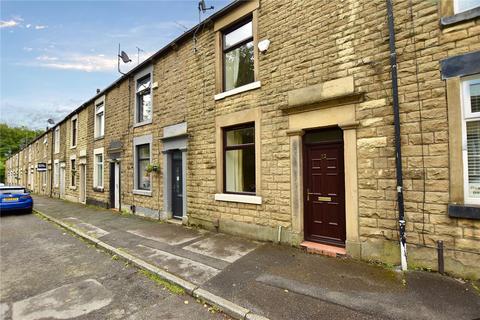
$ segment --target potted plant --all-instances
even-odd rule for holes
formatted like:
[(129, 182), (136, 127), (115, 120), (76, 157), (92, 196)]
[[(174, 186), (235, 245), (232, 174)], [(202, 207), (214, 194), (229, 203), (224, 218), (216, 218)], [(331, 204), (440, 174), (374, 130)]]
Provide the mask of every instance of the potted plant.
[(155, 164), (148, 164), (146, 167), (145, 171), (148, 173), (154, 172), (158, 172), (159, 170), (159, 166)]

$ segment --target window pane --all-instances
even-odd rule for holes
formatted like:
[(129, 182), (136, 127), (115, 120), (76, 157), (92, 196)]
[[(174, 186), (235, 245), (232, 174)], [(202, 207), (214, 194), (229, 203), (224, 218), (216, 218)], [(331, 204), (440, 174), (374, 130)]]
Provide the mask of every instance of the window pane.
[(143, 78), (138, 80), (137, 83), (137, 92), (140, 92), (149, 89), (151, 85), (150, 76), (151, 75), (147, 75), (147, 76)]
[(147, 159), (149, 160), (150, 155), (150, 151), (149, 144), (146, 144), (142, 145), (138, 145), (137, 148), (137, 155), (138, 159)]
[(254, 36), (253, 35), (252, 21), (249, 21), (249, 22), (242, 26), (224, 35), (224, 49), (228, 49), (230, 47), (234, 45), (250, 38)]
[(101, 154), (97, 154), (96, 157), (96, 186), (102, 186), (103, 182), (103, 155)]
[(474, 8), (480, 6), (480, 0), (456, 0), (457, 9), (456, 12), (457, 13), (469, 10)]
[(239, 150), (227, 150), (225, 156), (226, 192), (249, 192), (254, 193), (256, 188), (255, 187), (255, 148), (253, 146), (248, 148)]
[(148, 163), (149, 165), (149, 160), (139, 160), (138, 163), (138, 189), (145, 190), (150, 190), (150, 175), (146, 170)]
[(254, 143), (254, 139), (255, 131), (253, 126), (251, 127), (229, 130), (226, 133), (226, 140), (227, 146), (231, 146), (252, 143)]
[(16, 194), (25, 193), (25, 190), (22, 188), (15, 189), (11, 188), (13, 189), (0, 189), (0, 194)]
[(224, 54), (225, 82), (225, 91), (227, 91), (246, 84), (250, 83), (254, 81), (254, 53), (253, 42), (250, 42)]
[(137, 188), (141, 190), (150, 190), (150, 174), (145, 170), (150, 162), (150, 144), (145, 144), (143, 145), (138, 145), (137, 148)]
[(467, 147), (468, 169), (468, 189), (469, 197), (474, 198), (480, 198), (480, 120), (475, 121), (471, 121), (466, 123), (467, 138)]
[(104, 122), (104, 114), (105, 113), (101, 112), (96, 115), (96, 135), (97, 137), (105, 135), (104, 134), (103, 126)]
[(480, 80), (477, 80), (479, 81), (472, 82), (469, 87), (470, 91), (471, 110), (472, 114), (474, 112), (480, 112)]
[(152, 110), (151, 105), (151, 96), (150, 91), (144, 91), (143, 93), (139, 93), (137, 97), (138, 97), (137, 105), (138, 109), (138, 122), (142, 122), (151, 119)]

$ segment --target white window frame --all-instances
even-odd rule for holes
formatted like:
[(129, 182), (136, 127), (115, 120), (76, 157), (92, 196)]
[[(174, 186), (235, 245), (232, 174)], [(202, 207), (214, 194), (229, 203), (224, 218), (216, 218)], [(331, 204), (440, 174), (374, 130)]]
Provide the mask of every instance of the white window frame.
[(460, 5), (460, 1), (463, 1), (461, 0), (454, 0), (454, 14), (456, 14), (468, 11), (478, 7), (480, 7), (480, 2), (476, 5), (472, 6), (474, 7), (469, 7), (462, 10), (460, 10), (459, 5)]
[[(136, 74), (134, 78), (134, 100), (135, 104), (134, 113), (134, 127), (140, 126), (153, 123), (152, 122), (154, 113), (153, 92), (154, 83), (153, 78), (153, 67), (149, 66)], [(138, 119), (138, 111), (139, 105), (138, 107), (137, 90), (137, 84), (138, 80), (148, 75), (150, 75), (150, 83), (151, 81), (150, 90), (151, 102), (152, 114), (150, 119), (139, 122)]]
[[(70, 123), (71, 133), (70, 131), (71, 148), (75, 148), (77, 144), (78, 136), (78, 116), (76, 115), (71, 118)], [(73, 126), (74, 120), (75, 122), (75, 129)], [(75, 130), (75, 140), (74, 137), (74, 128)]]
[[(104, 137), (105, 131), (105, 96), (102, 96), (95, 101), (94, 106), (94, 110), (95, 114), (94, 119), (94, 138), (99, 139)], [(98, 132), (98, 124), (97, 115), (102, 112), (103, 112), (103, 116), (101, 122), (101, 132)], [(101, 109), (97, 110), (97, 108), (101, 105), (102, 105)]]
[(463, 161), (464, 183), (464, 203), (469, 204), (480, 205), (480, 198), (471, 198), (469, 195), (469, 187), (468, 160), (467, 140), (466, 127), (466, 123), (470, 121), (480, 121), (480, 112), (471, 113), (470, 91), (469, 85), (472, 80), (476, 80), (480, 81), (480, 74), (469, 76), (461, 79), (461, 89), (462, 119), (462, 157)]
[(140, 145), (149, 144), (150, 152), (150, 163), (152, 163), (152, 142), (153, 140), (152, 135), (144, 135), (146, 136), (135, 137), (133, 141), (133, 156), (134, 154), (133, 161), (134, 161), (133, 166), (133, 173), (134, 184), (133, 182), (134, 188), (133, 193), (136, 194), (150, 196), (152, 195), (152, 180), (150, 174), (150, 190), (143, 190), (138, 189), (137, 156), (137, 146)]
[(54, 153), (56, 154), (60, 152), (60, 128), (61, 127), (57, 126), (54, 131)]
[(45, 135), (43, 143), (44, 145), (43, 150), (44, 148), (44, 153), (43, 151), (44, 157), (47, 157), (48, 155), (48, 137), (49, 136)]
[[(96, 189), (103, 189), (104, 185), (105, 171), (105, 166), (104, 147), (100, 148), (94, 149), (93, 156), (93, 187)], [(102, 156), (102, 179), (101, 184), (99, 180), (98, 182), (97, 167), (97, 155), (98, 155), (101, 154)]]
[(58, 158), (57, 160), (54, 160), (54, 187), (58, 188), (59, 187), (59, 183), (60, 165)]

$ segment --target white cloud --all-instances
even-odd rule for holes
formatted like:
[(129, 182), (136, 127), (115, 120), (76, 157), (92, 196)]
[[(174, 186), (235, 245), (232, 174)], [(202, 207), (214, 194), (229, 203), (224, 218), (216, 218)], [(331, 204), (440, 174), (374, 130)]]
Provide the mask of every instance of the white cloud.
[(59, 59), (56, 57), (52, 57), (44, 55), (36, 57), (36, 60), (43, 61), (56, 61)]
[[(53, 69), (66, 70), (73, 70), (87, 72), (115, 72), (117, 68), (117, 57), (111, 55), (107, 56), (104, 54), (99, 54), (95, 55), (89, 54), (84, 55), (80, 54), (66, 54), (59, 57), (55, 57), (44, 55), (34, 58), (39, 62), (32, 62), (24, 65), (30, 66), (34, 66)], [(121, 69), (125, 72), (131, 69), (137, 65), (137, 64), (133, 62), (128, 64), (122, 64)], [(142, 61), (151, 56), (152, 52), (146, 52), (141, 55), (141, 61)], [(132, 58), (132, 60), (137, 60)]]
[(1, 20), (0, 23), (0, 28), (10, 28), (14, 27), (19, 26), (19, 22), (15, 20), (12, 19), (10, 20), (5, 21)]
[(89, 72), (100, 72), (111, 71), (115, 70), (117, 61), (116, 57), (112, 57), (108, 58), (103, 56), (93, 55), (75, 55), (73, 56), (68, 56), (64, 58), (60, 59), (56, 58), (53, 61), (52, 57), (44, 56), (38, 57), (37, 60), (44, 61), (38, 65), (47, 68), (69, 70), (75, 70)]
[(32, 25), (31, 24), (27, 24), (26, 27), (26, 28), (30, 28)]
[(41, 30), (47, 28), (47, 26), (43, 25), (36, 25), (35, 28), (37, 30)]
[(33, 48), (29, 47), (23, 47), (23, 50), (29, 52), (33, 51)]

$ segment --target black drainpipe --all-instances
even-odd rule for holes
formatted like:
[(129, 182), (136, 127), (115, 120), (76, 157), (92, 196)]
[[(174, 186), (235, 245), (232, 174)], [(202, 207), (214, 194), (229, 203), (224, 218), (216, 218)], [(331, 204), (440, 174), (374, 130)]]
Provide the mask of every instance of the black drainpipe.
[(393, 107), (394, 114), (395, 144), (396, 173), (397, 185), (397, 197), (399, 216), (399, 228), (401, 259), (401, 264), (402, 270), (407, 270), (406, 248), (405, 223), (403, 189), (403, 173), (402, 166), (401, 143), (400, 122), (399, 111), (398, 90), (397, 67), (397, 56), (395, 44), (395, 39), (394, 20), (392, 0), (386, 0), (388, 20), (390, 56), (391, 72), (392, 85)]

